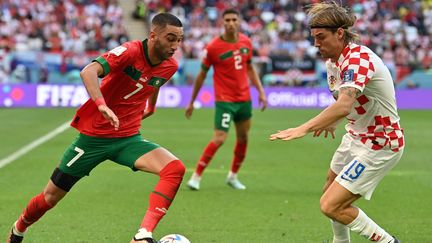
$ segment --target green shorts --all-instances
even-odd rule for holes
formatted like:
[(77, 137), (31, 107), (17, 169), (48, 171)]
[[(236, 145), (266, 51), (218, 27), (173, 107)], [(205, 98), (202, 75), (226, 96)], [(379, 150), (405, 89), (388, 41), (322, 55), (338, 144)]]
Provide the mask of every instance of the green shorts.
[(93, 137), (82, 134), (79, 134), (74, 142), (66, 150), (60, 162), (59, 169), (63, 172), (76, 177), (83, 177), (89, 174), (92, 169), (105, 160), (111, 160), (118, 164), (123, 165), (135, 170), (134, 164), (137, 159), (143, 155), (161, 146), (143, 139), (140, 134), (128, 137), (120, 138), (107, 138)]
[(214, 120), (215, 124), (215, 128), (219, 130), (228, 131), (230, 127), (231, 121), (237, 122), (250, 119), (252, 116), (252, 105), (251, 100), (247, 102), (216, 102), (215, 118)]

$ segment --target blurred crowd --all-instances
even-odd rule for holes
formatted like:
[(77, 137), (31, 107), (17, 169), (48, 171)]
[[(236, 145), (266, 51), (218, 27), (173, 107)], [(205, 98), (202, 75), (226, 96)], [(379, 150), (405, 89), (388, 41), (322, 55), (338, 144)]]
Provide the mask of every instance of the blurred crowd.
[(80, 53), (96, 51), (113, 48), (128, 39), (123, 23), (122, 24), (123, 12), (116, 0), (2, 0), (0, 3), (0, 49), (6, 50), (27, 51), (70, 52)]
[[(316, 57), (316, 52), (307, 27), (307, 17), (305, 11), (305, 6), (318, 1), (310, 0), (278, 0), (274, 1), (262, 0), (255, 1), (243, 0), (233, 0), (229, 1), (217, 0), (184, 0), (170, 1), (138, 0), (136, 17), (151, 18), (157, 11), (168, 11), (175, 14), (181, 18), (186, 26), (183, 53), (185, 57), (198, 58), (205, 44), (215, 36), (221, 33), (222, 23), (220, 16), (224, 9), (232, 7), (240, 10), (244, 21), (241, 26), (243, 32), (250, 36), (254, 45), (255, 56), (264, 61), (275, 55), (286, 55), (295, 60)], [(395, 77), (399, 77), (416, 69), (432, 69), (432, 0), (342, 0), (343, 6), (351, 6), (351, 11), (357, 16), (357, 22), (354, 28), (360, 36), (360, 41), (380, 55)]]

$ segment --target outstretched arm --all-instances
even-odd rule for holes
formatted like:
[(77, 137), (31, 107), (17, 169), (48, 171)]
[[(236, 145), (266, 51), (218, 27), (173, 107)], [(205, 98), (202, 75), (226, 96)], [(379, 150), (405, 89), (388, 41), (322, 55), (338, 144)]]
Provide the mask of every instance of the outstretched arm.
[(117, 117), (114, 113), (106, 104), (103, 96), (100, 89), (98, 77), (104, 74), (103, 67), (97, 62), (92, 62), (85, 67), (80, 73), (83, 83), (90, 97), (95, 103), (97, 105), (98, 109), (107, 120), (114, 126), (115, 130), (118, 130), (119, 126), (119, 121)]
[(259, 93), (259, 104), (261, 108), (262, 111), (266, 109), (267, 105), (267, 100), (266, 95), (258, 74), (255, 69), (252, 63), (248, 63), (247, 68), (247, 70), (248, 76), (252, 83), (256, 88)]
[(193, 104), (203, 84), (207, 74), (207, 71), (201, 69), (196, 78), (194, 85), (192, 94), (191, 99), (186, 109), (185, 114), (186, 118), (190, 119), (190, 118), (192, 115), (194, 108)]
[(339, 97), (337, 101), (325, 109), (319, 114), (315, 117), (300, 126), (280, 131), (274, 134), (270, 135), (270, 140), (274, 140), (279, 139), (287, 141), (290, 140), (303, 137), (308, 133), (326, 129), (349, 114), (355, 101), (357, 97), (360, 92), (358, 89), (351, 87), (345, 87), (340, 89), (339, 93)]

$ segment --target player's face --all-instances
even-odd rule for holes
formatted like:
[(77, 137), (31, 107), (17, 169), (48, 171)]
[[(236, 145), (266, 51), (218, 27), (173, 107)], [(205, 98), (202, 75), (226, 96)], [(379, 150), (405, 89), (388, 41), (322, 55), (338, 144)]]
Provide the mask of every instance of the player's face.
[(165, 60), (173, 56), (175, 52), (179, 47), (184, 35), (182, 27), (178, 27), (170, 25), (167, 25), (166, 27), (155, 31), (151, 33), (151, 37), (155, 39), (154, 51), (160, 60)]
[(329, 58), (335, 61), (338, 59), (341, 53), (344, 46), (343, 29), (338, 29), (335, 33), (329, 30), (324, 28), (315, 28), (311, 30), (311, 35), (314, 39), (314, 46), (317, 47), (320, 53), (323, 58)]
[(224, 23), (225, 32), (227, 33), (231, 33), (232, 34), (237, 32), (240, 26), (240, 22), (239, 17), (237, 14), (230, 13), (228, 14), (227, 14), (223, 17)]

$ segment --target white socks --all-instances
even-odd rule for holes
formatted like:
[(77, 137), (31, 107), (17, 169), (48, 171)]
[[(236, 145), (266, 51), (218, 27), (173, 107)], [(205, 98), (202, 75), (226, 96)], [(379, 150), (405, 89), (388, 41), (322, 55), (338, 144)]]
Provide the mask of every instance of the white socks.
[(334, 237), (333, 238), (333, 243), (350, 243), (350, 229), (345, 225), (333, 220), (331, 220), (333, 232)]
[(359, 213), (357, 217), (351, 223), (347, 225), (352, 231), (357, 233), (361, 235), (372, 241), (374, 241), (380, 243), (392, 243), (394, 242), (394, 238), (390, 235), (383, 229), (379, 226), (371, 219), (360, 209), (358, 209)]

